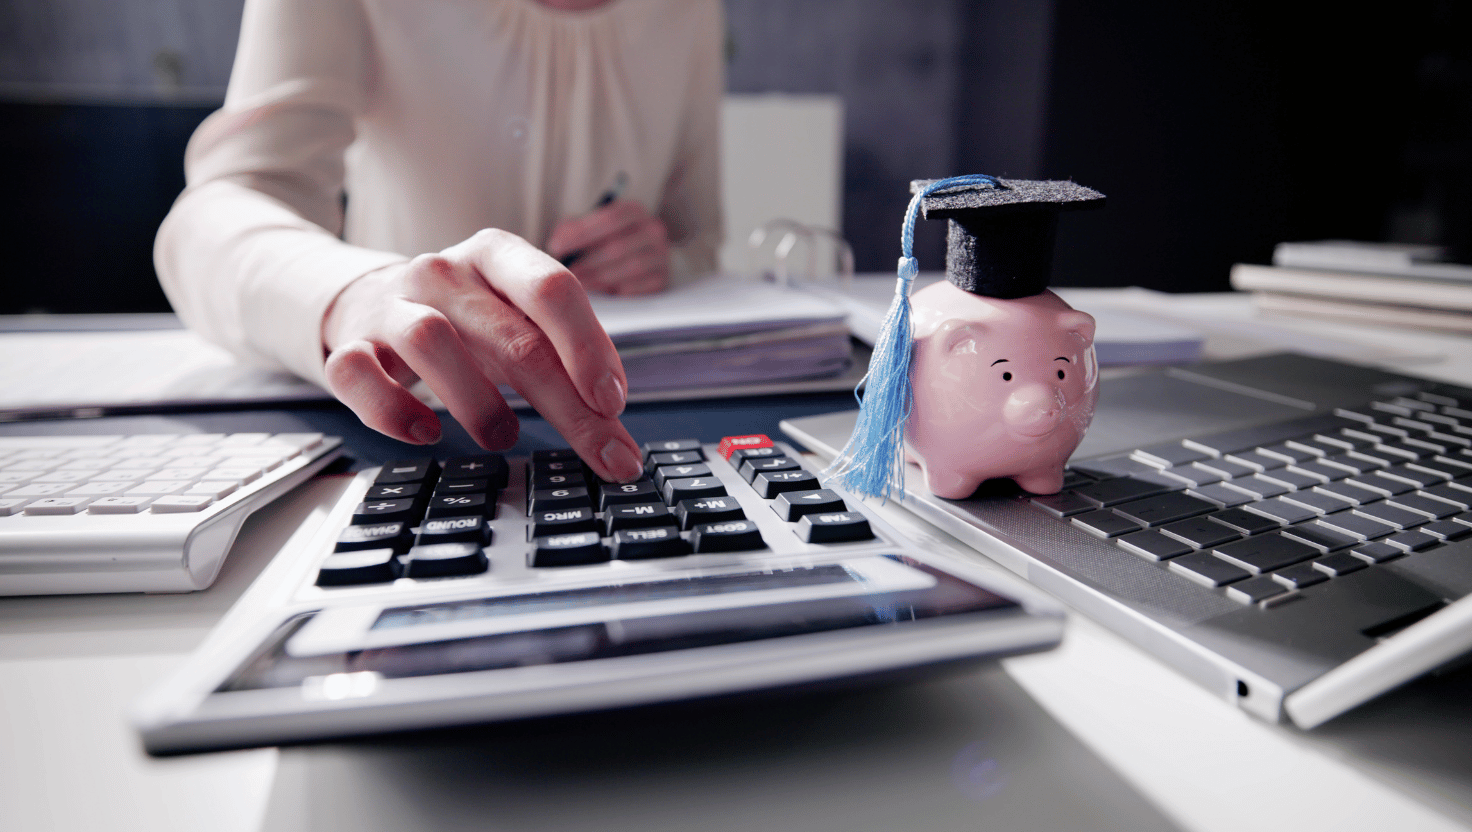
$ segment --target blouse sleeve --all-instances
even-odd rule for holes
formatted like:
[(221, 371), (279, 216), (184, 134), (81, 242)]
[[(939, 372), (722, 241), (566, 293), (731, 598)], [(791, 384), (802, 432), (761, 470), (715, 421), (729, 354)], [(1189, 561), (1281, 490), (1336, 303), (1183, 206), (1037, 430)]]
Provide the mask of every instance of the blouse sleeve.
[(325, 386), (320, 322), (341, 289), (361, 275), (406, 260), (402, 255), (350, 246), (338, 238), (343, 220), (344, 151), (355, 138), (354, 121), (364, 104), (373, 64), (366, 22), (355, 0), (250, 0), (245, 7), (240, 42), (224, 106), (205, 120), (189, 142), (185, 159), (186, 187), (161, 226), (155, 244), (155, 267), (173, 307), (190, 327), (247, 360), (288, 370)]
[(692, 82), (689, 87), (685, 122), (682, 129), (677, 160), (661, 201), (660, 217), (666, 224), (672, 244), (672, 270), (676, 276), (703, 275), (717, 268), (717, 253), (723, 238), (723, 217), (720, 188), (720, 114), (725, 85), (724, 72), (724, 48), (725, 26), (720, 3), (708, 3), (709, 18), (690, 47), (692, 56)]

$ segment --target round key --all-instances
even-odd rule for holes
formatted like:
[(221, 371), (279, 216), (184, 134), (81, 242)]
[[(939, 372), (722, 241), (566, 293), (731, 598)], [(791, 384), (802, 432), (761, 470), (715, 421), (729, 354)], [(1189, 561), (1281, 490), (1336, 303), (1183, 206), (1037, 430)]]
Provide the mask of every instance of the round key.
[(430, 545), (442, 543), (472, 543), (483, 546), (490, 542), (490, 531), (483, 515), (471, 515), (430, 519), (424, 521), (416, 538), (416, 545)]

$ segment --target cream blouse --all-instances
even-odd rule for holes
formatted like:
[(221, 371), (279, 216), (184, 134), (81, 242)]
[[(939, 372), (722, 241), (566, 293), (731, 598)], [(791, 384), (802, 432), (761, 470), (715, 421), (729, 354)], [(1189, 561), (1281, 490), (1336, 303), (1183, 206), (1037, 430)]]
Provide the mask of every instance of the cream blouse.
[(249, 0), (224, 108), (208, 117), (191, 139), (185, 158), (187, 186), (160, 228), (155, 247), (156, 270), (175, 309), (192, 328), (249, 360), (289, 370), (324, 385), (320, 321), (340, 289), (365, 273), (455, 244), (486, 227), (507, 229), (541, 246), (557, 221), (586, 212), (622, 171), (629, 177), (625, 197), (639, 201), (665, 222), (675, 249), (675, 274), (713, 270), (721, 230), (718, 145), (723, 23), (719, 0), (618, 0), (589, 11), (557, 11), (530, 0)]

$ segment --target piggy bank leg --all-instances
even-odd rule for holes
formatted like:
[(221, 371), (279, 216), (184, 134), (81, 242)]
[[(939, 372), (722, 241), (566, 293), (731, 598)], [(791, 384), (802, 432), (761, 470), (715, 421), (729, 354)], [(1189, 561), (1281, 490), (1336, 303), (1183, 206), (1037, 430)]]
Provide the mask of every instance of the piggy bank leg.
[(974, 493), (981, 482), (980, 478), (941, 466), (933, 466), (925, 465), (923, 469), (925, 473), (927, 486), (935, 495), (943, 498), (956, 500), (968, 498)]
[(1064, 480), (1063, 468), (1059, 466), (1040, 470), (1031, 471), (1013, 478), (1020, 488), (1032, 494), (1047, 495), (1058, 493), (1062, 488)]

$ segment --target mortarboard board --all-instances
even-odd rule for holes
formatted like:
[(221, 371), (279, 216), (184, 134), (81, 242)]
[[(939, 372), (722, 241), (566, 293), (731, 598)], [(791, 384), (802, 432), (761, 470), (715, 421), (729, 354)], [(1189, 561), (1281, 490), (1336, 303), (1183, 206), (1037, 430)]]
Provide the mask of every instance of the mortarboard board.
[(1105, 195), (1069, 181), (1006, 180), (986, 175), (968, 175), (936, 180), (917, 180), (911, 183), (912, 196), (903, 224), (896, 294), (874, 346), (869, 369), (859, 386), (865, 390), (853, 435), (827, 471), (857, 495), (887, 498), (892, 488), (904, 489), (903, 435), (911, 404), (909, 369), (912, 346), (908, 295), (919, 266), (912, 253), (914, 223), (921, 212), (928, 219), (948, 219), (947, 279), (965, 291), (1006, 300), (1043, 293), (1050, 277), (1058, 214), (1063, 210), (1102, 207)]

